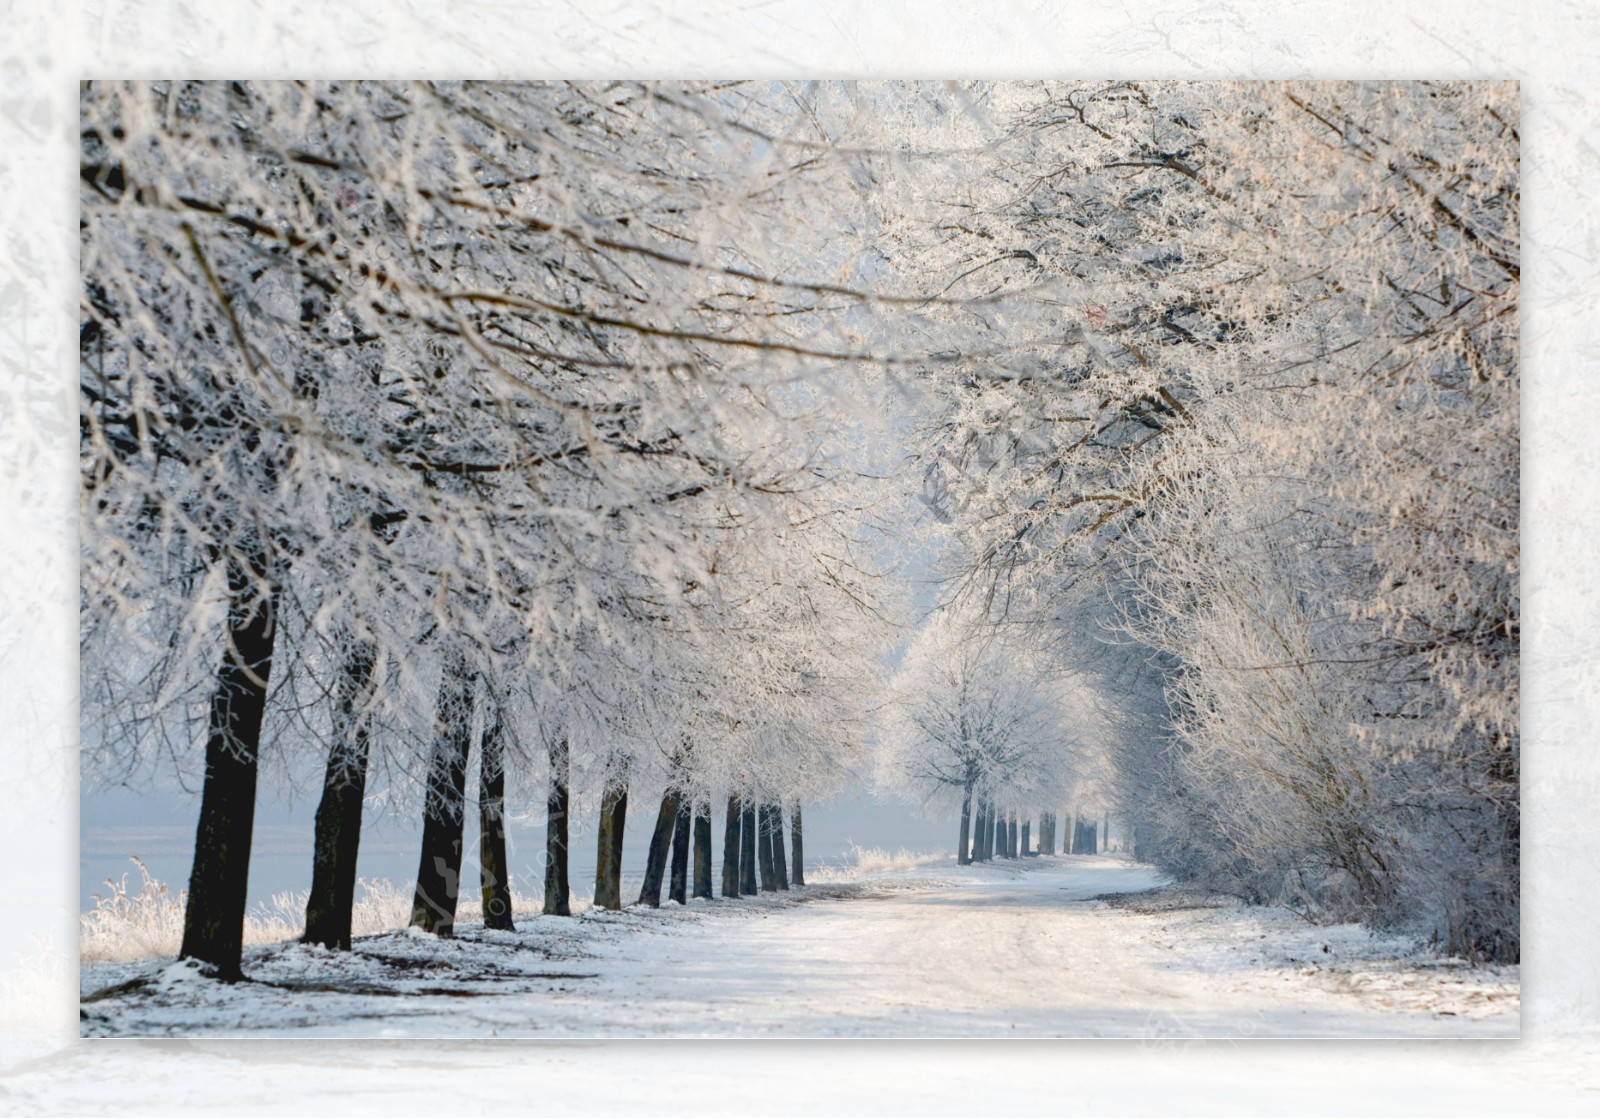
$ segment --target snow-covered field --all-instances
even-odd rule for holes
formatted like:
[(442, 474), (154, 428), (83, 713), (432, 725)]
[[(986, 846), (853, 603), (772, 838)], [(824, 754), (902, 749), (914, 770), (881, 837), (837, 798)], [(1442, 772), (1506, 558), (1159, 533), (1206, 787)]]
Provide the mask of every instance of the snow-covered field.
[(787, 894), (610, 912), (592, 909), (573, 919), (523, 916), (515, 933), (491, 932), (469, 922), (452, 941), (400, 932), (361, 937), (348, 955), (283, 943), (246, 949), (247, 983), (229, 986), (205, 980), (170, 960), (84, 964), (81, 1031), (87, 1036), (288, 1037), (1025, 1037), (1132, 1037), (1155, 1041), (1215, 1037), (1516, 1037), (1520, 1028), (1517, 969), (1477, 969), (1436, 959), (1402, 939), (1371, 936), (1356, 926), (1314, 927), (1287, 911), (1252, 909), (1166, 890), (1150, 868), (1103, 856), (1044, 858), (960, 868), (951, 860), (888, 859)]

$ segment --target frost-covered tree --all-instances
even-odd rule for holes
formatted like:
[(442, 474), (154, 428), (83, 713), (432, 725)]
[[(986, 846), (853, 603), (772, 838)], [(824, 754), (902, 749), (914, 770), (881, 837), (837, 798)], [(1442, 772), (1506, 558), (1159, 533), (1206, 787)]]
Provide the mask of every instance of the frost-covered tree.
[(958, 859), (963, 864), (972, 860), (975, 809), (978, 833), (985, 834), (997, 810), (1028, 815), (1063, 799), (1073, 773), (1073, 748), (1076, 736), (1055, 663), (1024, 643), (1009, 640), (972, 618), (941, 610), (926, 621), (907, 649), (893, 683), (895, 698), (887, 713), (879, 762), (880, 780), (885, 787), (908, 792), (926, 805), (951, 800), (960, 804)]
[(1117, 779), (1147, 851), (1170, 868), (1258, 896), (1301, 899), (1324, 913), (1432, 928), (1456, 952), (1516, 958), (1517, 125), (1514, 87), (1486, 83), (1300, 84), (1109, 83), (980, 89), (1005, 153), (982, 186), (948, 209), (940, 238), (901, 233), (921, 261), (940, 260), (955, 289), (990, 298), (985, 326), (1024, 340), (1001, 359), (967, 363), (960, 377), (930, 377), (942, 401), (923, 437), (928, 493), (960, 538), (953, 560), (995, 615), (1026, 624), (1105, 617), (1101, 594), (1121, 621), (1105, 636), (1144, 648), (1149, 678), (1165, 682), (1166, 746), (1128, 742)]

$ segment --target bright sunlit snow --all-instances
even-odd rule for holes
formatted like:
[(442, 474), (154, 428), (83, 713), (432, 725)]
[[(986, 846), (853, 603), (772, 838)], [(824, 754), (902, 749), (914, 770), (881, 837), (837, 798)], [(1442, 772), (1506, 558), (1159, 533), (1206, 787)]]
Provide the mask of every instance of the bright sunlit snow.
[(1292, 913), (1172, 890), (1149, 892), (1162, 881), (1151, 869), (1116, 857), (1058, 857), (958, 868), (952, 859), (904, 858), (883, 869), (840, 873), (844, 880), (758, 898), (610, 912), (591, 908), (576, 920), (528, 917), (510, 934), (467, 923), (450, 941), (404, 932), (361, 937), (348, 955), (290, 943), (246, 950), (249, 982), (229, 986), (195, 977), (189, 964), (158, 961), (84, 968), (84, 1034), (128, 1036), (626, 1037), (677, 1036), (1037, 1036), (1171, 1038), (1271, 1036), (1328, 1037), (1515, 1037), (1519, 1026), (1516, 968), (1472, 968), (1436, 958), (1401, 938), (1374, 936), (1354, 925), (1314, 927)]

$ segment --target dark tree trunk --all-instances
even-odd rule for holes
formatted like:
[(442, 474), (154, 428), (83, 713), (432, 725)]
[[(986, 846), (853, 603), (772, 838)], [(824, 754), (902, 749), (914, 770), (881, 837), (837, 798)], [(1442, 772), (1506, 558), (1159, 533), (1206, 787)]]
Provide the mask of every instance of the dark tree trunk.
[(1110, 829), (1109, 812), (1104, 813), (1104, 825), (1100, 835), (1100, 840), (1102, 848), (1109, 852), (1110, 848)]
[(993, 843), (995, 852), (1002, 858), (1007, 857), (1006, 827), (1005, 816), (997, 811), (994, 815)]
[(759, 890), (757, 879), (758, 848), (757, 825), (757, 812), (752, 802), (741, 801), (740, 869), (739, 888), (741, 893), (747, 895), (756, 894)]
[(780, 802), (774, 802), (770, 807), (773, 842), (772, 846), (774, 869), (774, 878), (776, 889), (787, 892), (789, 885), (786, 861), (782, 810)]
[(1031, 819), (1024, 819), (1020, 826), (1020, 856), (1029, 857), (1033, 855), (1030, 842), (1030, 833)]
[(687, 905), (688, 874), (692, 810), (690, 796), (684, 795), (679, 798), (673, 833), (668, 897), (682, 905)]
[(1097, 855), (1098, 844), (1097, 825), (1095, 821), (1085, 821), (1080, 817), (1075, 825), (1073, 853), (1083, 855)]
[(703, 799), (696, 804), (693, 823), (693, 896), (697, 898), (713, 898), (712, 871), (712, 827), (711, 808), (709, 800)]
[(231, 557), (227, 561), (229, 592), (228, 641), (210, 706), (205, 773), (180, 954), (210, 966), (218, 977), (230, 980), (240, 978), (243, 934), (261, 730), (276, 633), (277, 585), (271, 584), (260, 594), (266, 559), (256, 551), (245, 562)]
[(676, 789), (669, 789), (663, 795), (648, 850), (645, 874), (638, 903), (659, 908), (663, 881), (666, 871), (675, 827), (682, 799), (681, 794)]
[(627, 806), (627, 786), (625, 780), (618, 778), (608, 783), (602, 795), (600, 824), (597, 839), (597, 863), (594, 904), (603, 908), (618, 910), (622, 909), (621, 892), (621, 863), (624, 829)]
[(1009, 857), (1014, 859), (1020, 857), (1018, 819), (1014, 810), (1008, 813), (1007, 822), (1007, 837)]
[(739, 897), (741, 892), (740, 860), (741, 842), (741, 810), (737, 796), (730, 795), (727, 803), (723, 850), (721, 893), (723, 897)]
[(804, 873), (803, 828), (802, 805), (797, 801), (794, 807), (791, 833), (792, 853), (791, 881), (794, 886), (801, 887), (805, 886)]
[(758, 860), (760, 879), (760, 888), (762, 892), (772, 892), (776, 890), (770, 805), (763, 803), (758, 807)]
[(965, 791), (962, 805), (958, 846), (958, 865), (968, 865), (972, 860), (972, 856), (969, 850), (970, 831), (972, 822), (972, 794), (970, 785)]
[(425, 802), (422, 844), (410, 925), (446, 938), (452, 934), (459, 893), (463, 845), (465, 788), (471, 737), (472, 676), (466, 666), (456, 659), (445, 666), (438, 702), (436, 738), (430, 763)]
[(360, 711), (367, 699), (375, 653), (370, 644), (356, 643), (349, 652), (340, 681), (333, 738), (325, 774), (324, 787), (315, 818), (313, 876), (307, 903), (304, 942), (347, 951), (351, 945), (353, 901), (356, 882), (357, 860), (369, 748), (366, 717)]
[(988, 821), (986, 800), (980, 796), (977, 803), (974, 824), (974, 832), (972, 842), (972, 860), (980, 862), (986, 860), (986, 842)]
[(570, 754), (567, 739), (563, 736), (546, 741), (550, 772), (547, 799), (547, 833), (543, 912), (548, 915), (570, 916), (570, 892), (568, 846), (569, 839), (570, 769)]
[(508, 863), (504, 815), (504, 789), (505, 781), (503, 727), (497, 705), (491, 698), (486, 710), (480, 759), (480, 879), (485, 929), (514, 930), (510, 874)]

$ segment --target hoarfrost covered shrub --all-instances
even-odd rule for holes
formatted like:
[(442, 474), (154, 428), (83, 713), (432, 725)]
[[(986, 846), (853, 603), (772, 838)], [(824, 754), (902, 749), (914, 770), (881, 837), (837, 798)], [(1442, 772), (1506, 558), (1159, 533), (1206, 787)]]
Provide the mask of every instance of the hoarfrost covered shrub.
[(869, 848), (854, 844), (851, 849), (852, 862), (835, 866), (821, 866), (807, 872), (809, 883), (815, 884), (856, 882), (868, 875), (911, 871), (923, 867), (946, 861), (950, 856), (944, 852), (913, 852), (903, 847), (892, 853), (882, 848)]
[(85, 963), (118, 962), (175, 955), (182, 937), (184, 899), (182, 893), (170, 892), (167, 886), (152, 878), (142, 861), (135, 857), (133, 861), (141, 880), (130, 892), (127, 875), (105, 881), (107, 893), (92, 895), (93, 907), (80, 915), (79, 948), (81, 962)]
[[(82, 964), (115, 963), (175, 956), (179, 951), (184, 925), (184, 893), (154, 879), (140, 860), (132, 859), (142, 880), (131, 888), (127, 876), (107, 881), (107, 893), (93, 895), (93, 907), (80, 915), (79, 951)], [(404, 928), (411, 916), (412, 894), (409, 886), (402, 888), (387, 879), (361, 879), (353, 910), (353, 935), (360, 936), (378, 935)], [(298, 939), (304, 930), (305, 891), (280, 892), (247, 910), (244, 928), (244, 945), (269, 945)], [(481, 904), (475, 899), (462, 902), (458, 915), (462, 921), (482, 920)], [(517, 896), (515, 904), (536, 910), (541, 899)]]

